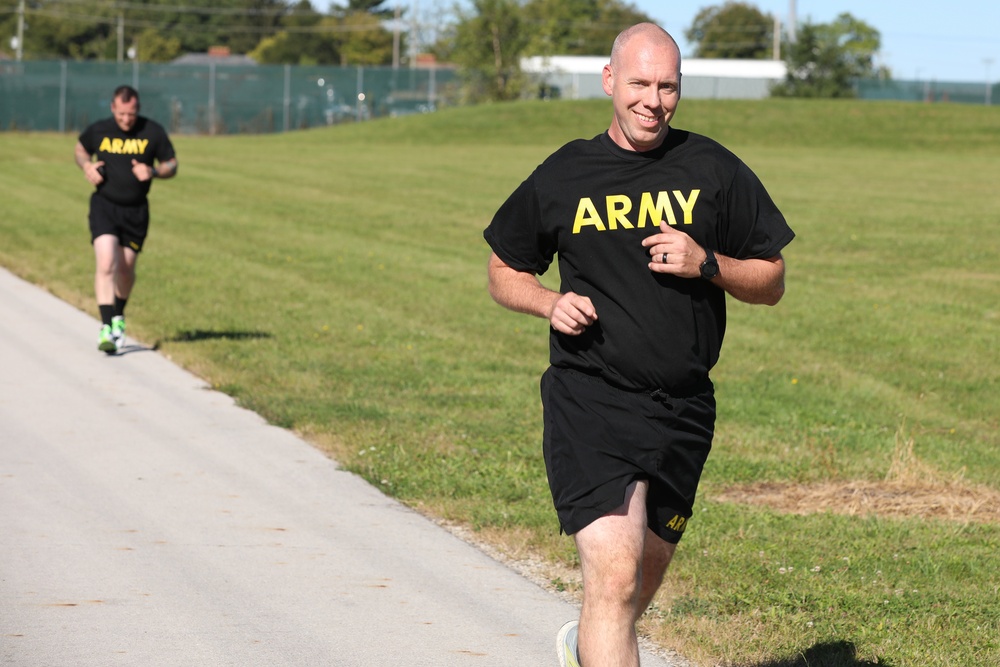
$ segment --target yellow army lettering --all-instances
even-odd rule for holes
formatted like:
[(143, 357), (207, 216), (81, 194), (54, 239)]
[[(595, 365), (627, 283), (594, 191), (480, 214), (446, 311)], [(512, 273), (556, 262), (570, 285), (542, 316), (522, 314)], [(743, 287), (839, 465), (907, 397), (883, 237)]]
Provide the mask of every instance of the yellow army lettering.
[(98, 150), (105, 152), (117, 154), (143, 154), (149, 142), (148, 139), (132, 139), (111, 138), (105, 137), (102, 141)]
[[(656, 194), (655, 201), (652, 193), (645, 192), (641, 195), (637, 220), (635, 224), (626, 217), (633, 210), (633, 201), (626, 195), (606, 195), (605, 200), (605, 214), (603, 218), (593, 200), (588, 197), (580, 198), (573, 226), (573, 234), (578, 234), (585, 226), (591, 226), (600, 231), (623, 229), (644, 228), (648, 224), (652, 227), (657, 227), (662, 219), (672, 226), (678, 225), (667, 191), (661, 191)], [(688, 225), (693, 224), (693, 210), (701, 189), (694, 189), (685, 197), (684, 193), (678, 190), (671, 191), (683, 213), (683, 224)]]
[(678, 532), (684, 532), (686, 525), (687, 519), (684, 517), (679, 515), (675, 515), (671, 520), (666, 523), (665, 527), (674, 530)]

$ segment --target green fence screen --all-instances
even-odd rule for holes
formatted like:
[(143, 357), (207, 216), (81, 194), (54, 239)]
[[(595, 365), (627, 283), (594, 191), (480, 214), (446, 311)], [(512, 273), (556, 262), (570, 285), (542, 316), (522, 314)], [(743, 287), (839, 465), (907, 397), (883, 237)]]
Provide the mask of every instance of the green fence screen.
[[(280, 132), (380, 117), (433, 111), (447, 101), (457, 99), (458, 78), (453, 68), (354, 67), (208, 64), (183, 65), (130, 62), (116, 63), (85, 61), (0, 61), (0, 130), (78, 132), (97, 119), (110, 116), (110, 96), (117, 86), (128, 83), (140, 91), (143, 112), (177, 134), (219, 134)], [(987, 104), (1000, 103), (1000, 89), (991, 84), (880, 80), (864, 80), (856, 83), (857, 97), (864, 99)]]
[(78, 132), (95, 120), (109, 116), (112, 90), (126, 83), (140, 91), (143, 114), (160, 122), (172, 133), (188, 134), (271, 133), (397, 115), (432, 111), (453, 94), (457, 76), (452, 68), (342, 67), (307, 66), (183, 65), (57, 61), (0, 62), (0, 130)]
[(936, 102), (947, 102), (991, 105), (995, 103), (1000, 104), (1000, 91), (997, 84), (988, 83), (956, 82), (917, 81), (879, 80), (859, 80), (856, 88), (858, 97), (862, 99), (919, 101), (931, 103)]

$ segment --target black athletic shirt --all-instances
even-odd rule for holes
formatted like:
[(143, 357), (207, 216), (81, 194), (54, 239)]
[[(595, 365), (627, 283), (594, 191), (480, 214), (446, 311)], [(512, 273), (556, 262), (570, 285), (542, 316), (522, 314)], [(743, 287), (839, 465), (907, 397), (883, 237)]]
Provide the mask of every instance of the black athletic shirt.
[(658, 232), (661, 218), (688, 234), (700, 245), (737, 259), (775, 257), (795, 236), (757, 177), (741, 160), (712, 139), (672, 128), (659, 148), (643, 153), (623, 150), (605, 133), (590, 140), (576, 140), (562, 147), (541, 164), (502, 205), (483, 234), (496, 255), (513, 269), (542, 275), (557, 254), (562, 293), (573, 291), (591, 298), (599, 319), (578, 337), (550, 331), (550, 360), (553, 365), (600, 376), (613, 385), (636, 390), (661, 390), (679, 395), (706, 387), (710, 370), (718, 360), (726, 325), (725, 292), (707, 281), (657, 274), (649, 270), (650, 255), (640, 240)]
[(80, 143), (90, 154), (105, 162), (105, 181), (96, 188), (99, 195), (116, 204), (130, 206), (144, 203), (151, 186), (152, 180), (141, 182), (132, 174), (132, 160), (152, 166), (157, 162), (163, 162), (175, 157), (174, 149), (164, 128), (156, 122), (139, 115), (132, 129), (126, 133), (119, 128), (113, 117), (95, 122), (85, 129), (79, 136)]

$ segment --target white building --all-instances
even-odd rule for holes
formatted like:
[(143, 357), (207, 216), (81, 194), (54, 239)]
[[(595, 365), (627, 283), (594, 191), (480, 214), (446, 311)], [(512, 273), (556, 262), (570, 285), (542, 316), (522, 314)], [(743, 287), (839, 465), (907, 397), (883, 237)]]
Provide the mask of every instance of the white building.
[[(768, 97), (771, 85), (784, 81), (787, 69), (784, 62), (775, 60), (709, 59), (693, 59), (682, 59), (682, 95), (687, 98), (702, 98), (759, 99)], [(539, 86), (558, 89), (558, 95), (565, 99), (585, 99), (605, 96), (601, 82), (602, 69), (609, 59), (604, 56), (559, 56), (543, 57), (538, 56), (522, 59), (521, 64), (522, 70), (537, 79)]]

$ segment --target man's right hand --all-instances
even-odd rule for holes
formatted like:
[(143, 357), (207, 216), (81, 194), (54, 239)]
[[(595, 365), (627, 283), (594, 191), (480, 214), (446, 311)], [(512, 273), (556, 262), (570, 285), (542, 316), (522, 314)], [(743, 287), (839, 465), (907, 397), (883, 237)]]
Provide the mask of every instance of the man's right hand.
[(100, 185), (104, 180), (104, 161), (98, 161), (96, 162), (88, 162), (84, 164), (83, 169), (85, 176), (90, 183), (95, 186)]
[(597, 320), (597, 313), (589, 297), (579, 295), (571, 292), (560, 295), (553, 303), (549, 317), (550, 325), (558, 332), (569, 335), (579, 335)]

